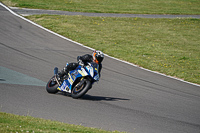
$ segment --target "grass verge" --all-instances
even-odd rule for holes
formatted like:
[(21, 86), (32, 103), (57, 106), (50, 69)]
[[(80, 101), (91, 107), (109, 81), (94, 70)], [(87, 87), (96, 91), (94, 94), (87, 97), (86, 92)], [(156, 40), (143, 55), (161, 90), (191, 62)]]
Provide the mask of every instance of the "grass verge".
[(98, 49), (109, 55), (135, 64), (151, 70), (160, 72), (169, 75), (183, 79), (191, 82), (200, 84), (200, 41), (200, 19), (185, 19), (181, 18), (173, 19), (158, 19), (136, 18), (121, 18), (99, 17), (71, 16), (45, 15), (35, 15), (33, 16), (28, 16), (27, 18), (53, 31), (85, 45), (93, 48)]
[(34, 118), (30, 116), (22, 116), (5, 113), (0, 112), (0, 132), (3, 133), (20, 133), (24, 132), (29, 133), (68, 133), (120, 133), (117, 131), (112, 131), (114, 132), (102, 130), (101, 129), (84, 127), (80, 125), (79, 126), (68, 124), (63, 123), (49, 120), (45, 120), (40, 118)]
[(146, 0), (0, 0), (4, 3), (10, 6), (15, 6), (27, 8), (45, 9), (58, 10), (70, 11), (77, 12), (88, 12), (109, 13), (118, 13), (139, 14), (200, 14), (200, 1), (198, 0)]

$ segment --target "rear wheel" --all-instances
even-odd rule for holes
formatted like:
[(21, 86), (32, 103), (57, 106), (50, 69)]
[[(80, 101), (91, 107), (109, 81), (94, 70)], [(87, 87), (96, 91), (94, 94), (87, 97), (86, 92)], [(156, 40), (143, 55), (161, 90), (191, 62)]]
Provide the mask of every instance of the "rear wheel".
[(72, 98), (76, 98), (75, 99), (82, 97), (85, 93), (86, 95), (87, 91), (91, 88), (91, 81), (87, 80), (86, 79), (82, 85), (78, 85), (81, 83), (79, 81), (77, 84), (72, 90), (71, 94)]
[(48, 93), (50, 93), (54, 94), (58, 92), (60, 90), (57, 89), (59, 85), (57, 83), (54, 79), (55, 76), (53, 76), (48, 82), (46, 86), (46, 89)]

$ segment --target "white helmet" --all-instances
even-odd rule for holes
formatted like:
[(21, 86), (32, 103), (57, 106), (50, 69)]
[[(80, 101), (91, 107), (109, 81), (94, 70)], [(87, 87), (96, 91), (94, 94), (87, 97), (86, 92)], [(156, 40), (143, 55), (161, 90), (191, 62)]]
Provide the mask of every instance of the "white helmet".
[(94, 50), (96, 51), (93, 51), (92, 55), (93, 57), (93, 61), (98, 64), (102, 62), (104, 58), (104, 56), (103, 52), (96, 50), (98, 51)]

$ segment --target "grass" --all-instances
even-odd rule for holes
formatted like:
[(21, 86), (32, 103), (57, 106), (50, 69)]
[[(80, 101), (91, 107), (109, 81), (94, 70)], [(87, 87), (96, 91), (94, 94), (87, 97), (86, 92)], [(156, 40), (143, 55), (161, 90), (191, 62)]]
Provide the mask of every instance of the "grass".
[(8, 5), (13, 6), (28, 8), (44, 9), (59, 10), (78, 12), (84, 12), (113, 13), (117, 13), (138, 14), (200, 14), (200, 1), (198, 0), (0, 0), (4, 3)]
[(121, 18), (99, 17), (71, 16), (45, 15), (35, 15), (33, 16), (28, 16), (27, 18), (53, 31), (85, 45), (93, 48), (101, 50), (105, 53), (111, 56), (130, 62), (148, 69), (160, 72), (169, 75), (180, 78), (191, 82), (200, 84), (200, 23), (200, 19), (183, 19), (179, 18), (175, 19), (164, 19), (130, 18)]
[(120, 133), (117, 131), (112, 131), (114, 132), (102, 130), (101, 129), (84, 127), (80, 125), (75, 125), (58, 122), (56, 121), (46, 120), (39, 118), (34, 118), (30, 116), (22, 116), (5, 113), (0, 112), (0, 132), (3, 133), (20, 133), (24, 132), (29, 133)]

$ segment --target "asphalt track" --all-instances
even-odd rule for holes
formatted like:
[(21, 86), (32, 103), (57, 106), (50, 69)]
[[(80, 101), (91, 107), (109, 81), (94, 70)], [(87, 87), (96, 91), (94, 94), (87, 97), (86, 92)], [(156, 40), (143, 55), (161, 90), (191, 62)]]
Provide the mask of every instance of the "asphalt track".
[[(0, 81), (0, 111), (21, 115), (27, 115), (79, 125), (101, 128), (107, 130), (113, 130), (126, 131), (136, 133), (200, 133), (200, 89), (199, 85), (191, 84), (162, 75), (151, 72), (111, 58), (106, 56), (103, 62), (102, 77), (98, 84), (94, 84), (93, 88), (81, 99), (73, 99), (69, 96), (64, 95), (60, 93), (54, 95), (46, 93), (45, 84), (53, 74), (53, 69), (55, 66), (62, 68), (66, 61), (72, 62), (76, 61), (76, 56), (93, 52), (89, 49), (81, 46), (76, 43), (46, 31), (31, 23), (11, 13), (0, 4)], [(11, 84), (13, 79), (17, 80), (17, 83)], [(25, 78), (28, 82), (23, 82)]]

